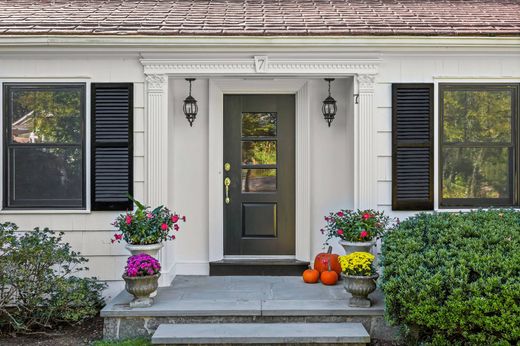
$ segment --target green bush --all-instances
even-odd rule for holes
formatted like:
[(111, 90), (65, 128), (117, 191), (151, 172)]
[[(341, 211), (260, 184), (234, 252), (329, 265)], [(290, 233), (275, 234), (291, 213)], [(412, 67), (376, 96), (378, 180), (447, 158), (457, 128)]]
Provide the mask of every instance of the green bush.
[(383, 268), (382, 289), (385, 295), (386, 316), (390, 323), (402, 326), (409, 344), (458, 345), (516, 345), (520, 343), (520, 213), (512, 210), (481, 210), (464, 213), (446, 213), (420, 214), (406, 220), (385, 236), (382, 248), (382, 264)]
[(62, 243), (62, 233), (57, 235), (47, 229), (42, 230), (38, 229), (16, 236), (17, 226), (11, 223), (0, 224), (0, 329), (18, 332), (27, 332), (43, 328), (51, 328), (58, 323), (76, 323), (96, 315), (103, 302), (101, 293), (105, 285), (98, 282), (93, 278), (81, 278), (73, 275), (89, 268), (83, 266), (87, 260), (71, 249), (69, 243)]

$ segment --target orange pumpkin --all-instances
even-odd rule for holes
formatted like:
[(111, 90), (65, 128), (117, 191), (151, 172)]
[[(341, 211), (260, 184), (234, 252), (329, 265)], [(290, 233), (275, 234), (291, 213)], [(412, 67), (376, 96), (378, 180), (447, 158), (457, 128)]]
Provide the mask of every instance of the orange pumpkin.
[(331, 270), (330, 261), (328, 265), (328, 270), (322, 272), (320, 276), (320, 278), (321, 282), (325, 285), (334, 285), (337, 283), (338, 279), (338, 275), (335, 271)]
[(305, 283), (317, 283), (319, 279), (320, 275), (320, 274), (317, 270), (308, 268), (310, 269), (308, 269), (304, 271), (302, 276)]
[(331, 269), (339, 275), (342, 271), (341, 265), (338, 260), (339, 254), (332, 254), (332, 246), (329, 246), (327, 253), (319, 253), (315, 258), (314, 265), (314, 269), (318, 270), (321, 273), (325, 271), (329, 270), (329, 262)]

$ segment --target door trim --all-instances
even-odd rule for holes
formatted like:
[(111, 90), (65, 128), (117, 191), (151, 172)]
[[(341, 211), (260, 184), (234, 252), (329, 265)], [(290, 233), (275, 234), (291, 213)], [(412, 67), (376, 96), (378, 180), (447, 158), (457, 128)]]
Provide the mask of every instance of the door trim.
[(223, 194), (223, 103), (224, 94), (295, 94), (295, 138), (295, 228), (295, 255), (297, 260), (309, 262), (311, 253), (310, 210), (310, 119), (308, 84), (306, 80), (281, 79), (275, 80), (209, 79), (209, 154), (208, 179), (209, 187), (209, 221), (208, 225), (209, 235), (209, 262), (218, 261), (224, 259), (224, 238), (223, 215), (224, 211)]

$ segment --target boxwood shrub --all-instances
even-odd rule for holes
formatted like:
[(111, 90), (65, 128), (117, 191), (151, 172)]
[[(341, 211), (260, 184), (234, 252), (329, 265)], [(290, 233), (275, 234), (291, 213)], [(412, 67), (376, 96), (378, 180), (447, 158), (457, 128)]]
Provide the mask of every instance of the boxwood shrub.
[(424, 213), (411, 217), (398, 225), (385, 236), (382, 248), (382, 289), (385, 295), (386, 317), (391, 324), (402, 326), (407, 344), (462, 345), (520, 345), (520, 212), (494, 209), (457, 213), (446, 212), (429, 214)]
[(0, 332), (17, 332), (22, 333), (39, 332), (56, 327), (57, 324), (63, 323), (76, 324), (96, 315), (103, 303), (102, 291), (106, 286), (93, 278), (83, 277), (82, 272), (89, 269), (83, 265), (88, 261), (78, 253), (72, 250), (69, 244), (62, 241), (62, 233), (55, 233), (46, 229), (37, 229), (21, 234), (17, 232), (17, 225), (10, 223), (2, 223), (0, 227)]

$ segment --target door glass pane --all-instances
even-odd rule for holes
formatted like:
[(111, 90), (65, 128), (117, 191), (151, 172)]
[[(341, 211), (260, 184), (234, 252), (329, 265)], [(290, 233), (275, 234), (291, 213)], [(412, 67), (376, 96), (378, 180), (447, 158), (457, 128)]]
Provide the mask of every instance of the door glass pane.
[(443, 198), (506, 198), (510, 197), (511, 192), (509, 188), (510, 174), (509, 170), (510, 160), (509, 148), (471, 148), (445, 147), (443, 150), (443, 158), (444, 162), (442, 176), (443, 192)]
[(9, 152), (11, 165), (11, 188), (12, 194), (10, 202), (13, 206), (44, 206), (51, 200), (56, 204), (71, 207), (82, 206), (83, 166), (81, 148), (37, 148), (36, 147), (23, 147), (11, 148)]
[(276, 164), (277, 154), (277, 141), (242, 141), (242, 164), (256, 165), (257, 164)]
[(276, 136), (277, 130), (277, 113), (266, 112), (260, 113), (256, 113), (246, 112), (242, 114), (242, 137), (263, 136)]
[(38, 90), (21, 88), (13, 88), (10, 96), (12, 121), (12, 142), (17, 143), (81, 143), (81, 101), (82, 89), (73, 87), (66, 88), (54, 87), (51, 89), (43, 88)]
[(241, 179), (242, 181), (242, 192), (269, 192), (276, 191), (276, 169), (242, 169)]
[(512, 93), (508, 90), (451, 90), (444, 92), (443, 99), (444, 112), (443, 127), (444, 143), (462, 142), (490, 142), (511, 143)]

